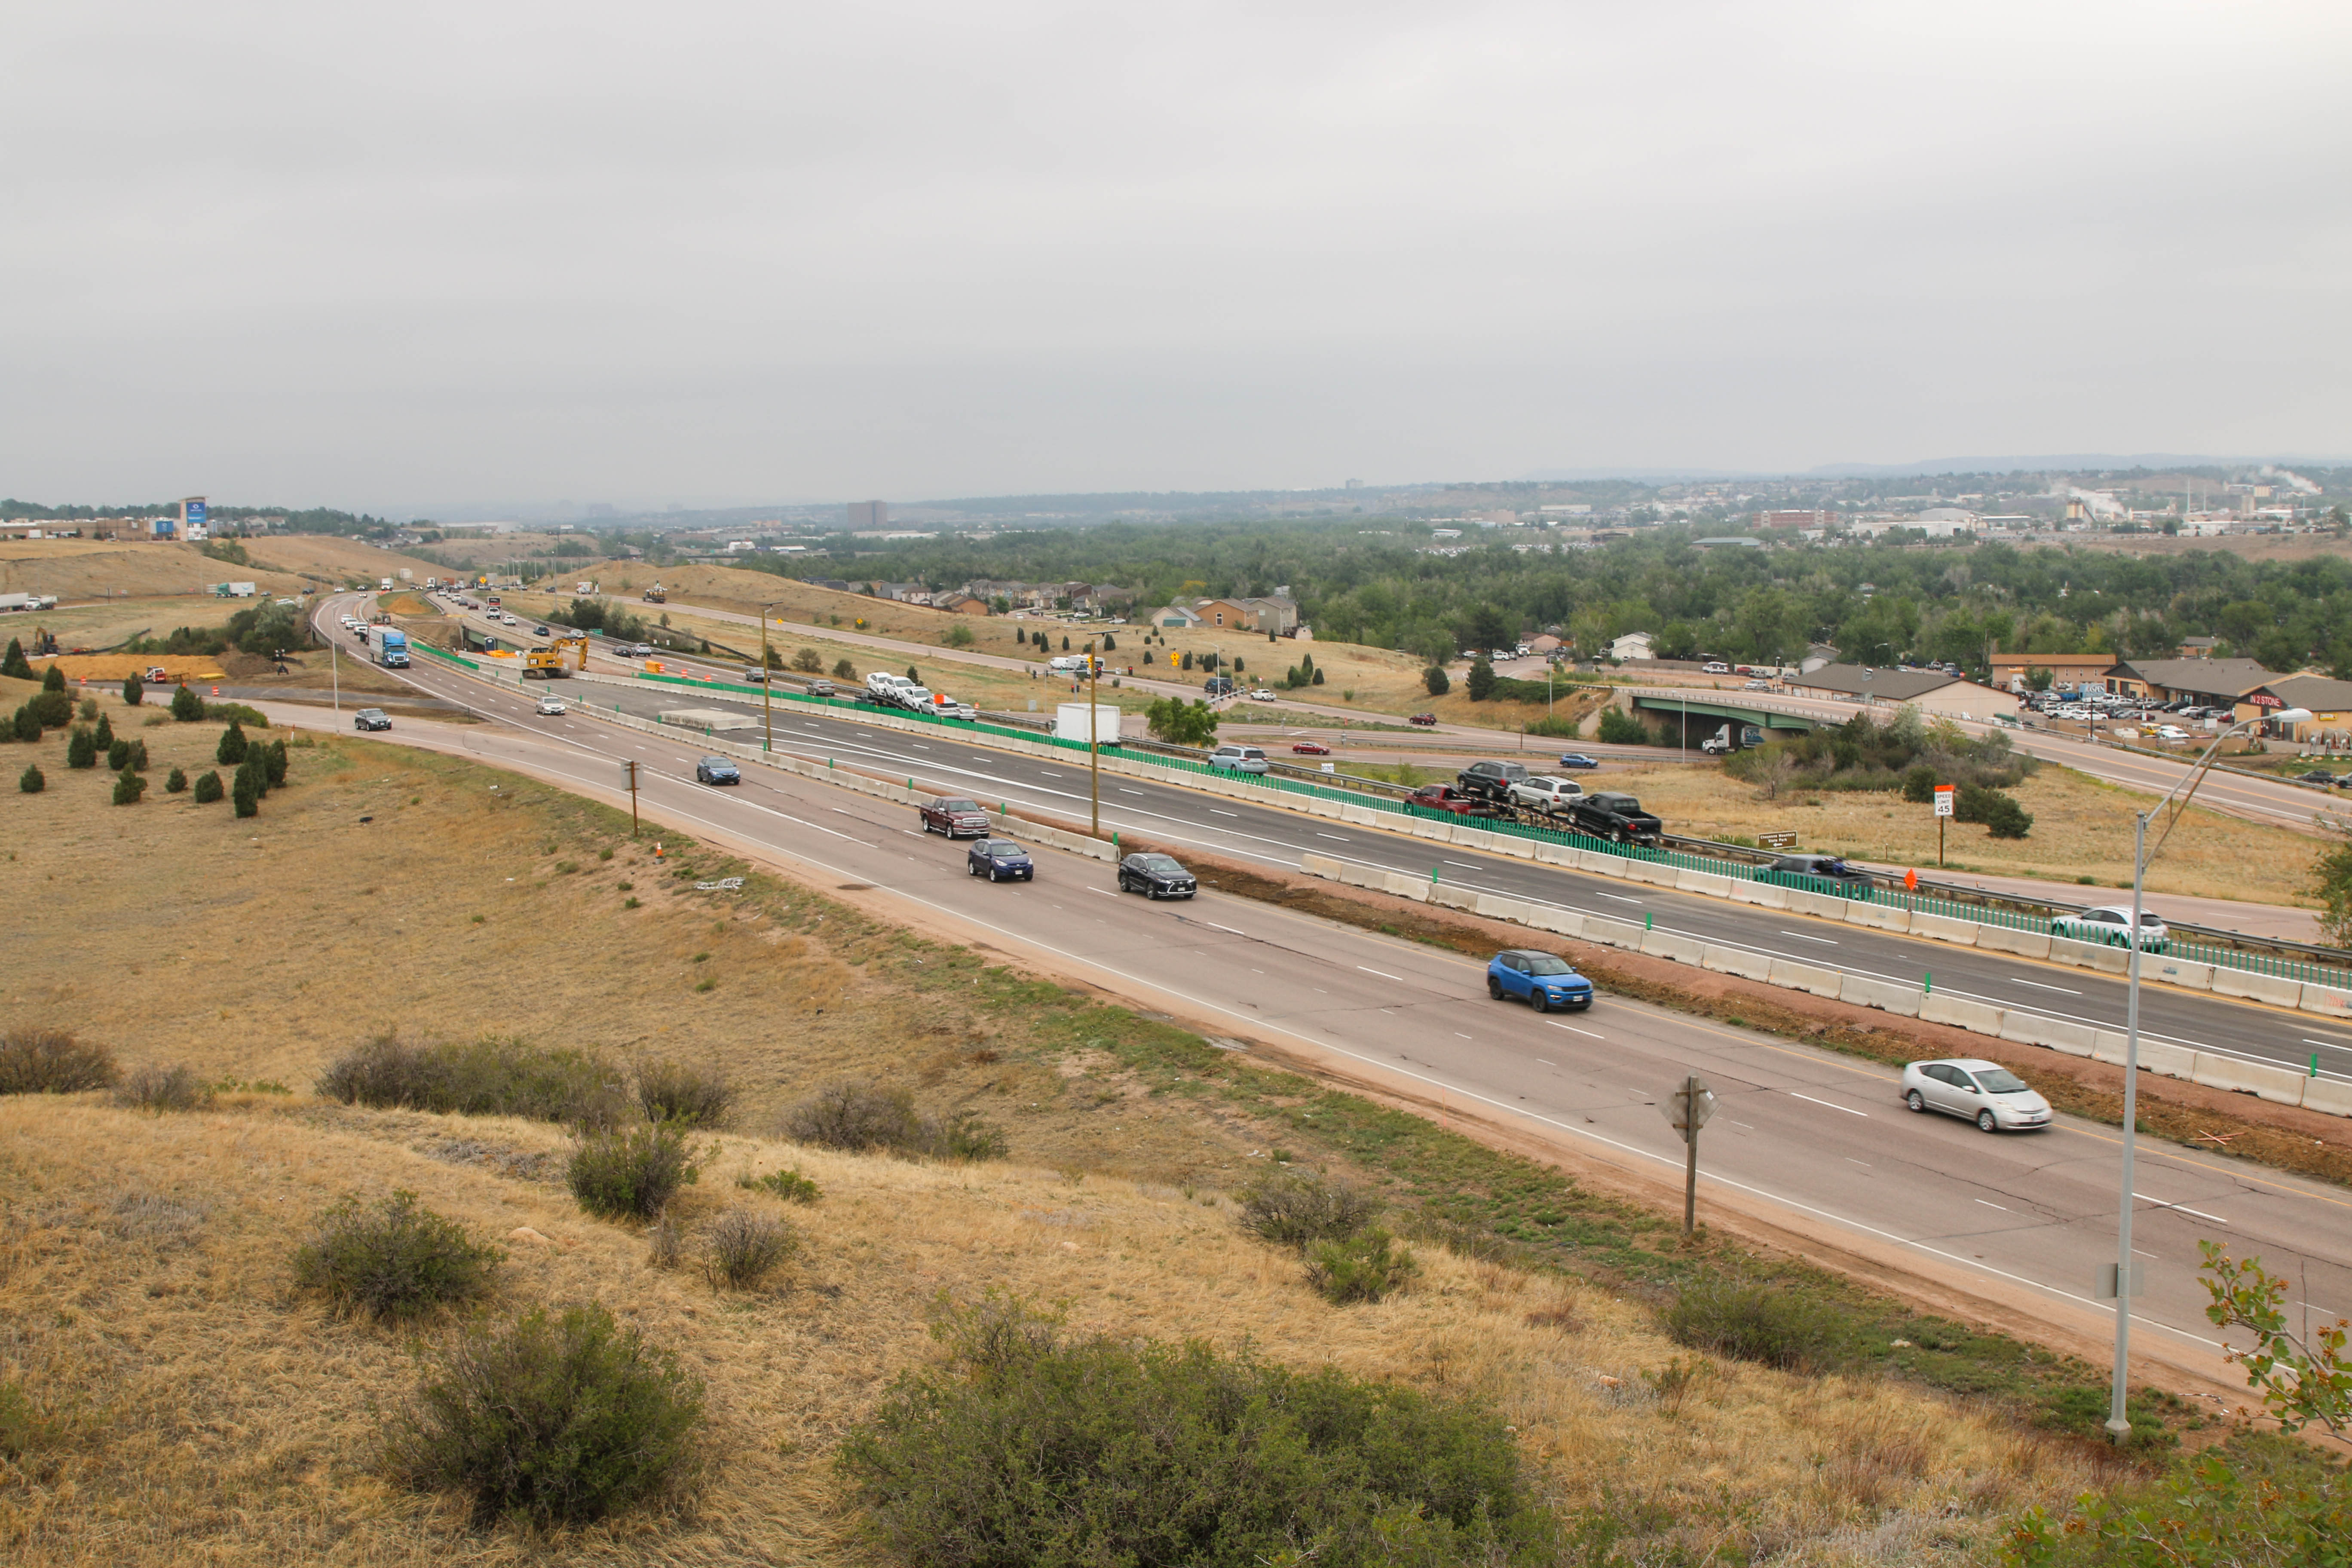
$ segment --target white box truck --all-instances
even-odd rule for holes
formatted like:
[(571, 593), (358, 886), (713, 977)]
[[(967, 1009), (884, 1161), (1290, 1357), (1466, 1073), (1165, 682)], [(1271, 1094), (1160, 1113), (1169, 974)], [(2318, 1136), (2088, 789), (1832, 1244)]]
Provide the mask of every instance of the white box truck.
[[(1055, 710), (1055, 736), (1059, 739), (1084, 743), (1089, 740), (1089, 703), (1057, 703)], [(1120, 710), (1114, 705), (1094, 704), (1092, 738), (1099, 745), (1117, 745), (1120, 739)]]

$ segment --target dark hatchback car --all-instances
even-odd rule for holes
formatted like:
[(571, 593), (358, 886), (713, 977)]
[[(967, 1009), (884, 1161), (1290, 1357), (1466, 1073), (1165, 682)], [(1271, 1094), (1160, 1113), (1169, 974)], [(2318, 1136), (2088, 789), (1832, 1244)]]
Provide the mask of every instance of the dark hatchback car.
[(359, 731), (388, 731), (393, 727), (391, 720), (381, 709), (368, 708), (358, 710), (354, 717), (354, 728)]
[(985, 877), (992, 882), (1006, 879), (1034, 880), (1034, 862), (1024, 847), (1015, 841), (985, 837), (971, 845), (967, 854), (967, 868), (970, 875)]
[(1488, 994), (1494, 999), (1524, 998), (1538, 1013), (1555, 1008), (1589, 1009), (1594, 998), (1594, 986), (1565, 960), (1546, 952), (1510, 950), (1499, 952), (1489, 963), (1487, 973)]
[(1140, 891), (1150, 899), (1194, 897), (1198, 887), (1192, 875), (1171, 856), (1155, 853), (1140, 853), (1126, 857), (1118, 867), (1119, 892)]
[(1873, 887), (1871, 872), (1830, 855), (1797, 855), (1781, 857), (1758, 874), (1758, 880), (1852, 898), (1870, 898)]
[(940, 797), (918, 807), (925, 833), (938, 831), (951, 839), (968, 836), (987, 837), (991, 824), (987, 812), (973, 800), (961, 797)]
[(695, 776), (698, 783), (714, 784), (740, 784), (741, 775), (736, 764), (726, 757), (706, 756), (697, 763)]

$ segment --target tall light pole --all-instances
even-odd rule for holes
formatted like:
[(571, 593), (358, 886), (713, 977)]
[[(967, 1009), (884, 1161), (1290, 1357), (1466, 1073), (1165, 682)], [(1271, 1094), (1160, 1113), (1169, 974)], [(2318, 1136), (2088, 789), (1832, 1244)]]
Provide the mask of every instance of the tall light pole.
[(761, 605), (761, 681), (763, 700), (764, 752), (772, 752), (772, 671), (769, 636), (769, 623), (774, 601)]
[(1085, 646), (1088, 672), (1088, 721), (1090, 793), (1090, 832), (1092, 837), (1100, 837), (1098, 742), (1097, 733), (1097, 699), (1098, 662), (1095, 656), (1095, 643), (1090, 638)]
[[(2137, 1083), (2144, 882), (2147, 865), (2161, 848), (2207, 773), (2223, 741), (2249, 726), (2267, 721), (2297, 724), (2313, 718), (2308, 710), (2289, 709), (2237, 722), (2219, 734), (2201, 758), (2163, 798), (2135, 818), (2135, 873), (2128, 942), (2127, 1005), (2117, 1254), (2114, 1283), (2116, 1314), (2110, 1415), (2104, 1425), (2118, 1446), (2127, 1440), (2131, 1428), (2126, 1414), (2128, 1342), (2131, 1318)], [(2154, 847), (2147, 845), (2147, 826), (2161, 814), (2166, 817)]]

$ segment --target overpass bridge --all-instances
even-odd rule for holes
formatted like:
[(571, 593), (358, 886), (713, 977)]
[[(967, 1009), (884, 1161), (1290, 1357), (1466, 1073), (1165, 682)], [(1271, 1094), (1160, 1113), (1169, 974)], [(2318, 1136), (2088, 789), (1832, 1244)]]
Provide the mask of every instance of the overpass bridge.
[(1807, 710), (1813, 706), (1785, 700), (1754, 700), (1744, 695), (1709, 689), (1695, 690), (1653, 687), (1632, 691), (1629, 700), (1637, 715), (1666, 726), (1679, 726), (1685, 744), (1696, 744), (1729, 722), (1736, 736), (1748, 727), (1761, 731), (1764, 740), (1807, 732), (1816, 728), (1842, 722), (1843, 718)]

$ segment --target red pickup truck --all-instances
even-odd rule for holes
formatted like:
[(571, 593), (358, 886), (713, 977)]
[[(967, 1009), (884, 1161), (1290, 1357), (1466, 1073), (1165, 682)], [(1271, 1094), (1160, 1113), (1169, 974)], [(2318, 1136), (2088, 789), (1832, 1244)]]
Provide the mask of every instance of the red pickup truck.
[(1433, 784), (1415, 790), (1406, 798), (1409, 805), (1465, 815), (1486, 809), (1485, 802), (1466, 795), (1451, 784)]
[(973, 800), (959, 797), (940, 797), (918, 806), (924, 832), (937, 831), (952, 839), (961, 837), (986, 837), (990, 832), (991, 821), (987, 812)]

